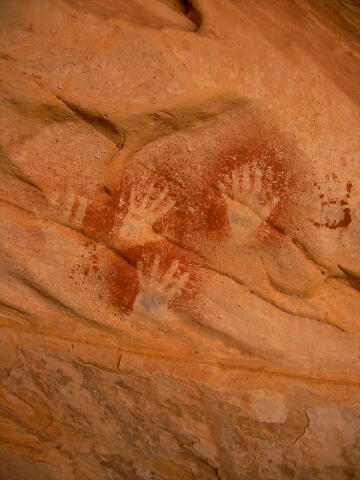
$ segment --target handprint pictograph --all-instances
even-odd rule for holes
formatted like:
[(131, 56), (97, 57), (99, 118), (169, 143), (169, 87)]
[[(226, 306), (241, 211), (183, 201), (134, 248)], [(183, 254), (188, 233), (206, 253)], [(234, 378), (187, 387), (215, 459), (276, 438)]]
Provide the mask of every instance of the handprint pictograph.
[(240, 172), (235, 168), (231, 173), (231, 177), (227, 177), (224, 183), (219, 183), (220, 190), (225, 194), (225, 198), (229, 197), (234, 201), (248, 207), (251, 211), (255, 213), (258, 218), (256, 222), (245, 219), (245, 215), (243, 219), (239, 218), (239, 212), (235, 211), (234, 206), (228, 202), (229, 206), (228, 210), (230, 225), (238, 230), (241, 223), (241, 228), (248, 228), (252, 229), (257, 227), (259, 223), (268, 218), (273, 210), (279, 202), (279, 197), (271, 192), (266, 186), (264, 175), (260, 168), (256, 167), (251, 170), (249, 165), (245, 165)]
[(256, 167), (251, 171), (248, 164), (243, 167), (241, 177), (237, 169), (233, 170), (231, 176), (232, 197), (234, 200), (245, 204), (255, 211), (262, 219), (268, 218), (280, 199), (264, 188), (264, 176), (260, 168)]
[(168, 309), (168, 304), (176, 295), (180, 294), (188, 280), (189, 276), (188, 272), (182, 273), (179, 272), (179, 260), (174, 260), (169, 268), (164, 275), (160, 271), (160, 258), (157, 254), (148, 274), (145, 270), (142, 261), (138, 262), (137, 266), (138, 272), (139, 292), (134, 304), (134, 310), (157, 314), (164, 312)]
[(128, 208), (128, 212), (123, 220), (121, 228), (118, 231), (119, 236), (129, 239), (134, 244), (142, 245), (149, 241), (154, 236), (153, 225), (168, 213), (174, 205), (175, 201), (169, 197), (169, 189), (167, 186), (159, 192), (155, 189), (154, 184), (151, 184), (145, 194), (141, 197), (141, 190), (137, 187), (132, 187)]
[(87, 209), (88, 203), (88, 199), (85, 197), (80, 195), (76, 195), (74, 191), (64, 193), (66, 194), (60, 196), (59, 192), (54, 192), (50, 195), (49, 200), (50, 204), (54, 210), (60, 222), (67, 224), (70, 224), (75, 227), (81, 227)]
[(329, 175), (328, 173), (322, 181), (314, 182), (314, 188), (320, 201), (320, 210), (318, 218), (311, 222), (317, 227), (325, 227), (329, 229), (346, 228), (352, 220), (349, 202), (352, 189), (352, 182), (347, 181), (345, 186), (339, 182), (337, 177), (335, 174)]

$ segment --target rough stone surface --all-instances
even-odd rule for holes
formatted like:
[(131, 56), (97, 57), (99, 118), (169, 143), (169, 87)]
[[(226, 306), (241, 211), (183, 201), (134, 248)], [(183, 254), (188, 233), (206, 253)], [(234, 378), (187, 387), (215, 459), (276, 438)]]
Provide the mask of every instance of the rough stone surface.
[(0, 480), (360, 480), (360, 109), (360, 6), (356, 0), (0, 0)]

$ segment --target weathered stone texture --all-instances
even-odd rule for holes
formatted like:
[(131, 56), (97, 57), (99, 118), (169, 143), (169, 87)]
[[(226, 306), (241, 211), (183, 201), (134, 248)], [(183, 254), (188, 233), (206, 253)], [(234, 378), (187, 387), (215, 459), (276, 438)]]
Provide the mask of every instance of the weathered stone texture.
[(360, 86), (360, 8), (357, 0), (193, 0), (0, 0), (0, 480), (360, 480)]

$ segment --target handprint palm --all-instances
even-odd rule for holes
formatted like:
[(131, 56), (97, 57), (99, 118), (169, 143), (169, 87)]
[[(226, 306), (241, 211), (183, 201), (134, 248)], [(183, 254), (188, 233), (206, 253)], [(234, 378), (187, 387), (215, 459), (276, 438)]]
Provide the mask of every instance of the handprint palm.
[[(243, 168), (241, 177), (236, 169), (232, 171), (231, 178), (231, 192), (233, 200), (246, 205), (258, 215), (263, 220), (267, 219), (279, 201), (278, 197), (265, 190), (263, 184), (263, 173), (259, 168), (255, 168), (252, 175), (248, 164)], [(220, 184), (220, 189), (226, 194), (226, 188), (224, 184)]]
[(178, 270), (179, 264), (178, 260), (173, 261), (168, 271), (162, 276), (160, 272), (160, 257), (156, 256), (148, 276), (144, 270), (143, 262), (138, 262), (137, 266), (138, 268), (139, 292), (135, 302), (134, 309), (146, 312), (151, 312), (158, 313), (167, 310), (169, 301), (175, 296), (179, 294), (188, 280), (188, 273), (179, 274)]
[(138, 199), (140, 193), (136, 187), (132, 188), (129, 201), (128, 212), (123, 221), (122, 226), (119, 231), (119, 235), (127, 239), (131, 239), (132, 243), (141, 244), (145, 243), (154, 236), (152, 226), (169, 212), (176, 202), (168, 197), (169, 190), (167, 186), (154, 198), (155, 189), (152, 183), (148, 190), (141, 200)]

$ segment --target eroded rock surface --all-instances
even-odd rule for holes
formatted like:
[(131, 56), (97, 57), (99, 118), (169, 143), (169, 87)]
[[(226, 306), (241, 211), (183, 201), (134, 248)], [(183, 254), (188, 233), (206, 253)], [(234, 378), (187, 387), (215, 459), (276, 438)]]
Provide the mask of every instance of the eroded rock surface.
[(4, 0), (0, 1), (0, 480), (316, 480), (360, 480), (360, 263), (359, 6), (356, 1), (214, 0)]

